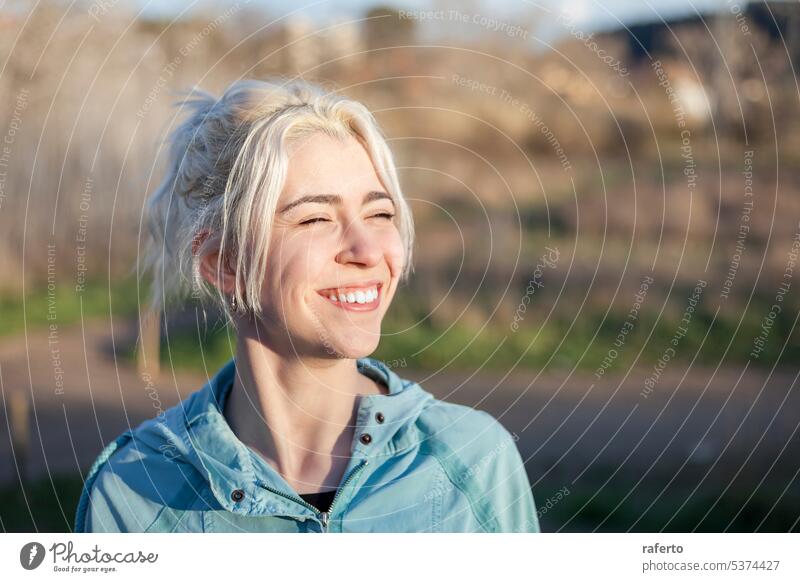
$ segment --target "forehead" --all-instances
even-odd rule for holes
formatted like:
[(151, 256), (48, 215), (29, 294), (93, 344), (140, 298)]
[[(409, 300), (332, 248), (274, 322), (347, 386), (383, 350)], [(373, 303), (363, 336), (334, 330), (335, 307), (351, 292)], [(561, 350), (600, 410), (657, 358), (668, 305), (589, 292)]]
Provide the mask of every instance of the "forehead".
[(361, 196), (365, 191), (382, 188), (369, 154), (359, 140), (349, 134), (345, 139), (340, 139), (321, 133), (315, 133), (291, 144), (289, 148), (287, 175), (281, 199), (286, 200), (297, 195), (336, 192), (346, 197), (350, 195)]

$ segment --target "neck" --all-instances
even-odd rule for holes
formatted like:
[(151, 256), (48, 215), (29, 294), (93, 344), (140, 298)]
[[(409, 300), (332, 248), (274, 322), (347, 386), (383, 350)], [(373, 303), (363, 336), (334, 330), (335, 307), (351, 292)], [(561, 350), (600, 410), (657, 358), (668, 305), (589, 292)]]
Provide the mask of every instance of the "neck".
[(226, 400), (224, 415), (237, 438), (263, 457), (300, 494), (337, 488), (349, 460), (359, 399), (362, 394), (386, 394), (388, 390), (360, 373), (354, 359), (314, 359), (298, 357), (291, 358), (276, 352), (257, 338), (239, 335), (235, 354), (236, 372), (233, 386)]

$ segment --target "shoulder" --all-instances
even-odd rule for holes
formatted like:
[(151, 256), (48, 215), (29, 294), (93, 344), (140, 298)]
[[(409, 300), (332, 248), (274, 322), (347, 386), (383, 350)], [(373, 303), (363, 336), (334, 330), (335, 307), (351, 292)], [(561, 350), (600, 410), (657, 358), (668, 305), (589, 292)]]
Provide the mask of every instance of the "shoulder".
[[(179, 440), (172, 439), (164, 419), (151, 419), (120, 435), (105, 447), (88, 472), (76, 514), (75, 532), (145, 532), (157, 521), (166, 508), (186, 506), (190, 499), (196, 498), (196, 490), (199, 484), (197, 471), (185, 458)], [(166, 415), (178, 413), (171, 408)]]
[(422, 438), (427, 441), (435, 441), (437, 447), (444, 446), (463, 459), (467, 460), (479, 458), (499, 448), (513, 446), (518, 437), (512, 434), (494, 417), (489, 413), (466, 406), (437, 400), (433, 400), (430, 406), (426, 407), (419, 416), (418, 426), (422, 433)]
[[(422, 434), (421, 451), (436, 457), (444, 472), (448, 483), (444, 490), (458, 490), (466, 498), (481, 531), (539, 531), (538, 520), (526, 469), (517, 447), (518, 436), (509, 432), (500, 422), (487, 412), (436, 400), (420, 414), (419, 425)], [(459, 527), (451, 523), (448, 527), (447, 518), (442, 517), (442, 527), (446, 529)]]

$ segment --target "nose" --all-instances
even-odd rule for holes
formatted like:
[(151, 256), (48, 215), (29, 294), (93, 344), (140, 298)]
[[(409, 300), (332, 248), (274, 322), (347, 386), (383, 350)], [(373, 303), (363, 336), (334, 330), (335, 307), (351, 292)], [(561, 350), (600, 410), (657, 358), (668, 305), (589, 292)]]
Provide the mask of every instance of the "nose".
[(362, 224), (360, 221), (356, 220), (350, 223), (342, 237), (342, 249), (337, 255), (336, 260), (341, 264), (355, 263), (367, 267), (371, 267), (379, 263), (383, 253), (377, 233), (371, 232), (367, 225)]

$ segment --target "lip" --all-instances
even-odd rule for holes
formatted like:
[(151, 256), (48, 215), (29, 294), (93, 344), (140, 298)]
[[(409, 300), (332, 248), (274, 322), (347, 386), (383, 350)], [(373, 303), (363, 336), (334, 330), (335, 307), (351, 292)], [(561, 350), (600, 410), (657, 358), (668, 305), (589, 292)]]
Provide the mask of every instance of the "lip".
[[(337, 287), (318, 290), (318, 294), (330, 305), (347, 311), (362, 312), (374, 311), (379, 307), (382, 299), (382, 291), (383, 283), (379, 280), (361, 282), (354, 284), (347, 284)], [(343, 303), (339, 301), (334, 302), (328, 297), (327, 293), (342, 288), (366, 289), (377, 286), (378, 297), (375, 300), (369, 303), (362, 304), (358, 303)]]

